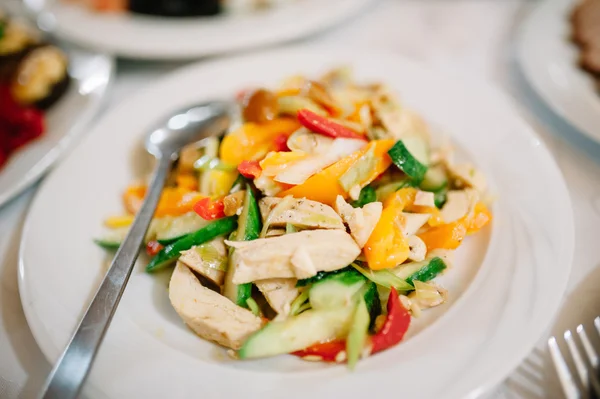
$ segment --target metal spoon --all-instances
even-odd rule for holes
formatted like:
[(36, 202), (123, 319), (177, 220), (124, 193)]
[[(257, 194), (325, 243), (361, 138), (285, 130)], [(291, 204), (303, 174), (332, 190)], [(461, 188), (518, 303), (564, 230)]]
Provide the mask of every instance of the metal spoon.
[(223, 134), (230, 124), (230, 104), (225, 102), (210, 102), (177, 112), (145, 138), (145, 149), (157, 159), (157, 164), (144, 202), (134, 221), (128, 234), (116, 254), (111, 266), (69, 343), (47, 379), (44, 388), (38, 397), (46, 399), (67, 399), (76, 398), (89, 372), (96, 354), (126, 286), (147, 230), (150, 223), (172, 164), (178, 157), (180, 150), (185, 146), (208, 137)]

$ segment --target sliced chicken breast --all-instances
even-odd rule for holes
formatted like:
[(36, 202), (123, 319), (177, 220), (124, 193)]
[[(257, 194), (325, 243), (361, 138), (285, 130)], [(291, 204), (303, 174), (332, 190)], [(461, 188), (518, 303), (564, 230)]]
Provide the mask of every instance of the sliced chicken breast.
[(182, 262), (178, 261), (170, 281), (169, 290), (169, 297), (172, 305), (184, 322), (197, 334), (203, 338), (233, 349), (239, 349), (246, 338), (252, 333), (261, 328), (262, 320), (251, 312), (238, 306), (223, 296), (203, 286), (190, 269)]
[(193, 270), (219, 286), (223, 284), (225, 276), (225, 272), (227, 264), (227, 250), (224, 244), (224, 238), (220, 237), (212, 241), (201, 246), (197, 247), (181, 252), (180, 261)]
[[(284, 200), (289, 201), (290, 205), (284, 210), (273, 216), (270, 222), (270, 226), (275, 227), (279, 227), (284, 226), (288, 223), (301, 228), (344, 229), (343, 221), (338, 214), (329, 206), (316, 201), (301, 199), (290, 198)], [(272, 197), (265, 197), (259, 201), (259, 205), (264, 222), (276, 206), (284, 199)]]
[(271, 279), (256, 281), (255, 284), (262, 293), (269, 304), (279, 315), (287, 316), (290, 311), (290, 305), (299, 294), (299, 290), (296, 287), (297, 279), (289, 278), (275, 278)]
[(274, 278), (294, 278), (303, 279), (311, 277), (320, 271), (331, 271), (341, 269), (354, 261), (361, 251), (351, 236), (342, 230), (307, 230), (276, 237), (272, 237), (242, 242), (226, 241), (226, 244), (236, 249), (232, 255), (231, 261), (235, 263), (236, 267), (232, 282), (239, 284)]
[(351, 234), (360, 248), (363, 248), (372, 233), (380, 218), (383, 208), (382, 202), (374, 202), (367, 204), (361, 208), (354, 208), (343, 199), (343, 197), (338, 195), (336, 198), (335, 209), (337, 212), (348, 226)]

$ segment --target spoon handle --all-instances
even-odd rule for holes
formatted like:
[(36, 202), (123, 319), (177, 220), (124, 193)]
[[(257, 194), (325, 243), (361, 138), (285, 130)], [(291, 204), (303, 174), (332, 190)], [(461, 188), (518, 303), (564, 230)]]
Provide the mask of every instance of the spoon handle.
[(171, 166), (172, 160), (167, 157), (162, 157), (158, 161), (146, 198), (132, 225), (130, 230), (118, 251), (94, 298), (86, 311), (69, 343), (47, 379), (39, 398), (48, 399), (73, 399), (77, 397), (84, 382), (89, 372), (99, 347), (111, 321), (132, 271), (145, 235), (154, 213)]

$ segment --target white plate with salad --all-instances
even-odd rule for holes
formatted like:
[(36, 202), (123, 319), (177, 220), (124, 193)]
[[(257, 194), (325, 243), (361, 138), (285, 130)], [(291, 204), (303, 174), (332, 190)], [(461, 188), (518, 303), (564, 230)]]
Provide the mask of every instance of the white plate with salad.
[(166, 78), (109, 112), (70, 157), (46, 180), (34, 200), (24, 229), (20, 259), (20, 291), (26, 315), (35, 338), (50, 361), (56, 360), (143, 198), (149, 165), (139, 140), (159, 119), (184, 106), (215, 98), (237, 100), (241, 113), (223, 139), (203, 142), (184, 151), (161, 200), (146, 243), (86, 387), (90, 397), (188, 397), (201, 391), (205, 397), (328, 397), (341, 394), (357, 396), (398, 390), (413, 397), (463, 397), (480, 393), (502, 380), (530, 350), (553, 317), (568, 278), (573, 247), (573, 229), (570, 203), (561, 174), (546, 149), (501, 93), (485, 82), (457, 82), (397, 56), (288, 50), (190, 66)]
[(373, 0), (227, 0), (183, 0), (173, 1), (151, 0), (101, 0), (87, 1), (65, 0), (28, 0), (23, 3), (38, 16), (39, 25), (49, 29), (59, 37), (86, 47), (128, 58), (147, 59), (196, 59), (200, 57), (246, 50), (253, 48), (288, 42), (321, 32), (360, 14), (373, 4)]

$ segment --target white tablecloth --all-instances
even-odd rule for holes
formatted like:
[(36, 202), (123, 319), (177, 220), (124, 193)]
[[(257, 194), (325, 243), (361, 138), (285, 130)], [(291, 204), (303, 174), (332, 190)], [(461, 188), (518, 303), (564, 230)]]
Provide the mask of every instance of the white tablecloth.
[[(362, 49), (393, 52), (417, 59), (464, 77), (477, 76), (493, 80), (513, 95), (523, 114), (532, 124), (556, 157), (569, 187), (573, 208), (563, 210), (574, 213), (576, 229), (576, 249), (568, 296), (554, 328), (554, 333), (573, 327), (580, 322), (591, 320), (592, 315), (600, 313), (600, 293), (596, 288), (600, 280), (600, 246), (598, 242), (600, 219), (600, 146), (596, 146), (574, 133), (551, 113), (527, 87), (512, 63), (512, 37), (519, 21), (535, 1), (517, 0), (387, 0), (380, 3), (371, 11), (321, 35), (305, 41), (310, 46), (351, 46), (358, 51)], [(33, 397), (49, 368), (31, 334), (22, 311), (17, 287), (19, 235), (28, 204), (35, 191), (35, 187), (0, 210), (0, 398)], [(538, 348), (504, 383), (489, 393), (492, 398), (521, 397), (536, 398), (561, 396), (553, 370), (548, 367), (543, 336)], [(176, 63), (163, 64), (123, 61), (118, 64), (117, 78), (107, 105), (112, 106), (129, 94), (181, 65)]]

